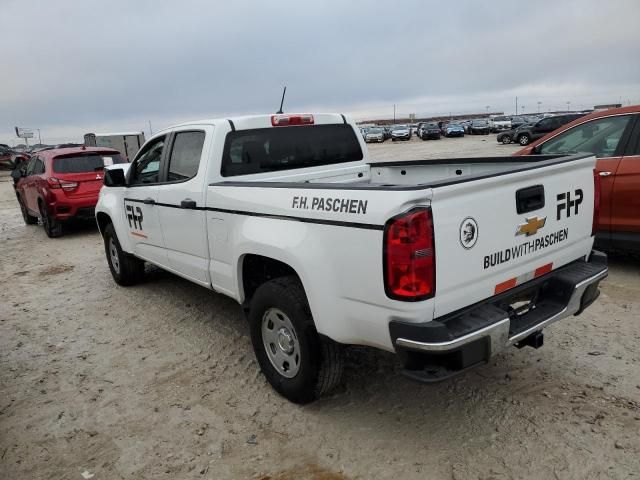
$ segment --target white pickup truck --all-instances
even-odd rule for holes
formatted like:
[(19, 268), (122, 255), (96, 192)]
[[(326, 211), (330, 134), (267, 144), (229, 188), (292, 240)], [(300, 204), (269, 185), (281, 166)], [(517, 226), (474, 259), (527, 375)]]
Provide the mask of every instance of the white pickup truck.
[(310, 402), (339, 383), (344, 345), (368, 345), (399, 354), (408, 377), (425, 382), (440, 380), (480, 364), (509, 345), (541, 347), (543, 328), (555, 321), (580, 313), (599, 296), (598, 284), (607, 274), (606, 255), (592, 251), (594, 222), (599, 204), (599, 186), (593, 155), (485, 158), (369, 163), (366, 146), (353, 121), (340, 114), (280, 114), (209, 120), (183, 124), (157, 133), (145, 143), (128, 169), (115, 166), (107, 170), (96, 213), (109, 267), (117, 284), (132, 285), (142, 278), (146, 261), (212, 290), (232, 297), (242, 305), (248, 317), (252, 342), (260, 367), (273, 387), (292, 402)]

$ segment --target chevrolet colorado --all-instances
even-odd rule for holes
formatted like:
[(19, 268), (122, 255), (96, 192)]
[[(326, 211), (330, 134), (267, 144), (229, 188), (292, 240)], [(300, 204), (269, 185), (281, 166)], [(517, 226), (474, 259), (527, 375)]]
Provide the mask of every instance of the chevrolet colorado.
[(147, 261), (204, 287), (234, 298), (246, 311), (255, 354), (266, 379), (282, 395), (298, 404), (312, 401), (338, 384), (342, 368), (342, 345), (367, 345), (399, 354), (408, 377), (425, 382), (441, 380), (484, 362), (507, 346), (542, 346), (542, 329), (553, 322), (580, 313), (598, 297), (598, 284), (607, 274), (606, 256), (593, 250), (593, 219), (597, 215), (599, 176), (594, 176), (595, 157), (590, 155), (483, 158), (369, 163), (367, 150), (354, 122), (340, 114), (280, 114), (209, 120), (184, 124), (153, 134), (131, 163), (107, 168), (95, 215), (104, 240), (106, 257), (113, 278), (121, 285), (132, 285), (142, 278)]

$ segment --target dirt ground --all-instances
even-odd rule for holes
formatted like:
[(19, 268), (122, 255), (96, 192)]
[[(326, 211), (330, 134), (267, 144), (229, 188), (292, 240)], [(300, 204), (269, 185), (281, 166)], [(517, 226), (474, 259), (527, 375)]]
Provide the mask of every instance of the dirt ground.
[[(583, 314), (549, 327), (543, 349), (510, 349), (487, 364), (449, 381), (431, 385), (416, 384), (402, 377), (393, 355), (361, 348), (350, 350), (343, 385), (331, 396), (305, 407), (290, 404), (272, 391), (259, 371), (251, 347), (248, 328), (240, 309), (233, 301), (154, 268), (149, 268), (146, 282), (135, 287), (121, 288), (111, 280), (98, 230), (91, 225), (77, 227), (60, 239), (47, 239), (41, 226), (24, 225), (7, 176), (0, 178), (0, 273), (3, 278), (0, 309), (0, 479), (184, 479), (478, 479), (606, 479), (639, 478), (640, 468), (640, 260), (614, 256), (599, 301)], [(471, 155), (509, 155), (516, 147), (498, 145), (493, 136), (425, 142), (387, 143), (370, 147), (375, 159)]]

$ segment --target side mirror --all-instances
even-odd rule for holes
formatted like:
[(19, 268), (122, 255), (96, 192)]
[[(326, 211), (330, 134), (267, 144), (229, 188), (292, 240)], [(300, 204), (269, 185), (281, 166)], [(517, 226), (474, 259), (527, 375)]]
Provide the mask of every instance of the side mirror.
[(116, 168), (112, 169), (106, 169), (104, 176), (104, 185), (107, 187), (122, 187), (126, 186), (126, 179), (124, 171), (120, 168)]
[(21, 168), (17, 168), (11, 171), (11, 176), (14, 181), (15, 182), (16, 182), (21, 178), (25, 176), (25, 172), (20, 169)]

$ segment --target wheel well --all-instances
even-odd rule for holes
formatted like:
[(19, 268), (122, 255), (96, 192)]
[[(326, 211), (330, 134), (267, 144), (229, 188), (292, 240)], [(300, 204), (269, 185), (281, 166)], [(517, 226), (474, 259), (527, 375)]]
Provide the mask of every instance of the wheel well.
[(244, 257), (242, 265), (242, 278), (244, 294), (244, 304), (248, 305), (257, 288), (264, 283), (274, 278), (289, 276), (294, 276), (299, 277), (295, 270), (288, 265), (280, 261), (271, 258), (253, 254), (249, 254)]
[(98, 212), (96, 216), (97, 221), (99, 229), (102, 234), (105, 230), (108, 224), (112, 223), (111, 219), (110, 218), (107, 214), (102, 212)]

